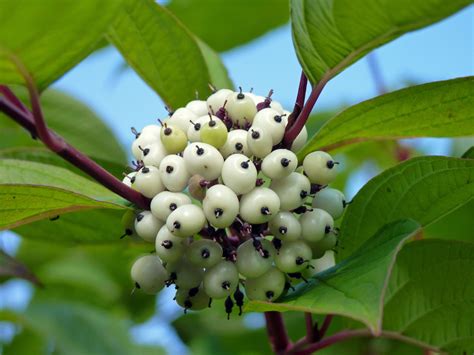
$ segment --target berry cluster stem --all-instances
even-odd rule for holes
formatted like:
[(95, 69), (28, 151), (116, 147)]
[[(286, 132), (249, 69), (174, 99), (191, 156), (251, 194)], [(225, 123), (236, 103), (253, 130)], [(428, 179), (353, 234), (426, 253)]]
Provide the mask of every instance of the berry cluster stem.
[(274, 311), (265, 312), (265, 317), (267, 329), (268, 336), (273, 350), (275, 354), (281, 354), (288, 350), (291, 345), (285, 326), (281, 313)]
[(51, 150), (90, 176), (105, 187), (136, 205), (140, 208), (149, 208), (150, 200), (127, 186), (87, 156), (70, 145), (62, 138), (53, 131), (48, 128), (44, 120), (39, 100), (39, 95), (32, 81), (27, 77), (25, 77), (31, 101), (32, 111), (28, 110), (25, 105), (21, 102), (7, 86), (0, 85), (0, 110), (28, 131), (33, 137), (37, 137)]

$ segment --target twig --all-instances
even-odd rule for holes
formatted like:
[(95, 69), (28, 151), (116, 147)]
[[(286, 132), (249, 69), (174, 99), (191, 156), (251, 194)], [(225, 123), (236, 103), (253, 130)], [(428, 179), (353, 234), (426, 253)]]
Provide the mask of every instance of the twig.
[(371, 335), (369, 330), (363, 329), (361, 330), (350, 330), (342, 331), (324, 339), (323, 339), (316, 343), (310, 344), (305, 350), (298, 351), (293, 354), (302, 355), (307, 355), (332, 345), (338, 342), (346, 340), (354, 337), (369, 336)]
[(319, 339), (322, 339), (325, 335), (327, 331), (330, 326), (331, 322), (333, 318), (333, 315), (329, 314), (325, 316), (325, 318), (321, 327), (319, 330), (319, 334), (318, 335)]
[(265, 317), (267, 329), (268, 336), (273, 350), (275, 354), (281, 354), (285, 352), (291, 345), (283, 320), (281, 313), (273, 311), (265, 312)]
[(290, 147), (291, 144), (298, 135), (303, 128), (313, 108), (323, 89), (331, 77), (327, 76), (324, 76), (313, 89), (308, 99), (300, 113), (292, 125), (287, 127), (283, 141), (285, 146)]
[[(43, 128), (47, 131), (41, 137), (35, 123), (42, 121), (42, 116), (37, 116), (34, 122), (32, 112), (25, 112), (12, 102), (5, 96), (0, 96), (0, 110), (30, 132), (33, 137), (39, 137), (42, 141), (44, 136), (54, 143), (50, 146), (43, 141), (49, 148), (78, 168), (93, 178), (98, 182), (110, 190), (135, 204), (140, 208), (144, 208), (148, 209), (150, 204), (150, 200), (124, 184), (103, 168), (88, 157), (70, 145), (54, 132), (46, 127), (45, 123)], [(53, 150), (51, 147), (62, 147), (57, 151)], [(5, 91), (4, 86), (0, 86), (3, 92)]]
[(307, 82), (307, 78), (304, 72), (302, 71), (301, 73), (298, 91), (293, 111), (288, 118), (288, 122), (287, 126), (290, 127), (293, 125), (296, 119), (300, 113), (304, 105), (304, 102), (306, 94)]
[(314, 341), (315, 337), (315, 330), (312, 317), (312, 314), (308, 312), (305, 312), (306, 333), (306, 338), (308, 343), (312, 343)]

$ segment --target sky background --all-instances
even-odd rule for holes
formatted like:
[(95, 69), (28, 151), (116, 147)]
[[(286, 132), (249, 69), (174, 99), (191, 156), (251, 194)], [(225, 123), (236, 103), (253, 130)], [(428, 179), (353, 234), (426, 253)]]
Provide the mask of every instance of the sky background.
[[(470, 75), (474, 74), (474, 7), (472, 6), (441, 22), (424, 29), (405, 35), (374, 52), (387, 87), (392, 90), (405, 86), (409, 83), (422, 83)], [(53, 85), (55, 89), (63, 90), (87, 104), (107, 122), (122, 143), (129, 147), (132, 141), (131, 126), (139, 128), (151, 123), (158, 117), (166, 117), (164, 105), (157, 95), (130, 69), (119, 74), (122, 61), (119, 53), (111, 47), (91, 56)], [(293, 49), (290, 26), (283, 26), (246, 45), (222, 54), (222, 58), (236, 86), (242, 86), (246, 91), (252, 87), (256, 93), (264, 95), (272, 88), (275, 92), (273, 98), (279, 101), (287, 108), (292, 107), (298, 85), (300, 67)], [(325, 88), (316, 106), (316, 110), (325, 110), (359, 102), (377, 94), (366, 59), (362, 59), (332, 80)], [(145, 325), (134, 328), (132, 334), (141, 342), (161, 342), (172, 353), (184, 353), (185, 349), (168, 325), (169, 320), (177, 316), (177, 310), (169, 300), (172, 296), (163, 291), (157, 301), (160, 309), (160, 314)], [(0, 286), (0, 308), (21, 309), (26, 306), (31, 292), (28, 283), (15, 280)], [(436, 154), (448, 153), (450, 141), (436, 138), (418, 141), (428, 152)], [(359, 174), (352, 177), (349, 195), (353, 195), (368, 178), (367, 174)], [(0, 233), (2, 245), (8, 251), (14, 251), (18, 243), (18, 239)], [(247, 315), (248, 325), (264, 326), (261, 316)], [(13, 329), (0, 324), (0, 336), (11, 336)]]

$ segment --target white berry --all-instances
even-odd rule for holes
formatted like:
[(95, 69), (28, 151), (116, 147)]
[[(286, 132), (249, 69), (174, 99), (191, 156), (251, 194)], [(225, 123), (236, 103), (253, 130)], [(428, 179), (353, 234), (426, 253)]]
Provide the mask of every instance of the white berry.
[(325, 152), (321, 151), (316, 151), (311, 153), (306, 156), (303, 162), (303, 167), (306, 174), (311, 182), (315, 184), (322, 185), (326, 185), (332, 182), (336, 178), (337, 172), (337, 164), (329, 154)]
[(217, 149), (211, 145), (200, 142), (190, 144), (184, 151), (183, 156), (188, 172), (192, 175), (197, 174), (209, 180), (215, 180), (221, 175), (222, 167), (224, 163), (224, 159)]
[(314, 209), (306, 212), (301, 216), (300, 221), (302, 228), (302, 238), (310, 242), (317, 242), (321, 240), (328, 234), (333, 230), (334, 225), (334, 221), (330, 214), (325, 211), (321, 209), (314, 208)]
[(152, 198), (160, 192), (164, 190), (165, 188), (162, 182), (161, 182), (159, 170), (153, 166), (145, 166), (138, 171), (132, 184), (132, 188), (138, 191), (145, 196), (149, 198)]
[(182, 193), (175, 192), (163, 191), (158, 194), (152, 199), (150, 208), (153, 215), (160, 220), (165, 221), (170, 214), (180, 206), (192, 203), (190, 198), (186, 194)]
[(273, 180), (270, 187), (279, 197), (281, 201), (280, 209), (284, 211), (290, 211), (295, 209), (303, 205), (306, 198), (310, 192), (311, 185), (307, 177), (299, 173), (293, 172), (288, 176), (282, 179)]
[(328, 212), (335, 220), (341, 217), (344, 211), (346, 204), (345, 197), (343, 193), (339, 190), (327, 187), (316, 193), (314, 200), (313, 198), (312, 206), (316, 208), (322, 209)]
[(233, 223), (239, 212), (239, 200), (233, 190), (224, 185), (219, 184), (213, 186), (208, 189), (202, 205), (206, 217), (210, 224), (217, 228), (225, 228), (229, 226)]
[(134, 224), (134, 228), (138, 236), (139, 236), (144, 240), (148, 242), (154, 243), (159, 230), (163, 226), (164, 222), (152, 215), (150, 211), (142, 211), (136, 216)]
[(166, 220), (166, 224), (171, 232), (177, 236), (182, 237), (188, 237), (198, 233), (205, 226), (206, 220), (205, 216), (201, 208), (195, 205), (187, 204), (179, 207), (170, 214)]
[(299, 239), (301, 235), (302, 228), (300, 223), (297, 217), (293, 213), (289, 212), (280, 212), (272, 218), (269, 223), (269, 227), (272, 234), (277, 238), (281, 239), (285, 241), (294, 241)]
[(285, 149), (278, 149), (273, 151), (264, 158), (262, 164), (262, 171), (265, 175), (271, 179), (280, 179), (284, 178), (288, 176), (293, 172), (294, 172), (298, 164), (298, 160), (295, 154), (289, 150)]
[(241, 154), (231, 154), (225, 161), (222, 168), (222, 173), (221, 177), (224, 184), (234, 191), (237, 195), (246, 194), (255, 188), (258, 173), (254, 164), (249, 158)]
[(280, 211), (280, 199), (274, 191), (265, 187), (258, 187), (241, 197), (240, 210), (240, 215), (244, 221), (253, 224), (259, 224), (267, 222)]
[(155, 294), (163, 288), (165, 280), (168, 278), (167, 270), (162, 266), (160, 258), (154, 255), (147, 255), (142, 257), (141, 257), (135, 261), (131, 269), (131, 277), (134, 282), (136, 287), (146, 293), (151, 294)]
[(167, 155), (161, 162), (159, 167), (160, 177), (163, 184), (169, 191), (178, 192), (183, 191), (186, 187), (188, 183), (190, 176), (187, 170), (185, 162), (183, 158), (177, 155)]

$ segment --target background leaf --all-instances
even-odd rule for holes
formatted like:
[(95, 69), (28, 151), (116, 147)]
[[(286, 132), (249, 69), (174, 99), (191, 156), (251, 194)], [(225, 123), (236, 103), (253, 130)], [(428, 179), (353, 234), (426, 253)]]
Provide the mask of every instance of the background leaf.
[(200, 48), (193, 35), (167, 10), (157, 4), (152, 0), (126, 0), (116, 20), (109, 30), (108, 37), (110, 41), (122, 54), (128, 63), (142, 78), (151, 88), (155, 90), (169, 107), (176, 108), (183, 106), (189, 101), (195, 98), (197, 91), (202, 98), (211, 93), (208, 84), (212, 79)]
[(419, 157), (407, 161), (385, 171), (368, 182), (357, 194), (347, 208), (341, 226), (340, 240), (338, 257), (342, 260), (348, 257), (382, 226), (393, 221), (405, 218), (411, 218), (425, 226), (435, 221), (471, 200), (474, 195), (474, 160), (442, 157)]
[[(70, 144), (95, 160), (104, 164), (108, 168), (119, 165), (123, 169), (126, 163), (126, 157), (125, 152), (110, 128), (90, 109), (86, 105), (64, 93), (54, 90), (47, 90), (41, 96), (41, 101), (44, 117), (49, 127), (64, 138)], [(45, 147), (40, 141), (32, 139), (28, 133), (14, 121), (0, 113), (0, 148), (27, 147)], [(16, 90), (17, 95), (25, 103), (29, 102), (28, 96), (24, 90)]]
[(372, 50), (408, 32), (424, 27), (447, 17), (471, 3), (471, 0), (454, 0), (447, 2), (443, 0), (395, 0), (389, 1), (367, 0), (323, 0), (319, 1), (305, 0), (291, 0), (291, 18), (294, 44), (298, 58), (309, 80), (314, 83), (324, 78), (328, 80)]
[(299, 154), (299, 159), (311, 152), (320, 149), (329, 150), (342, 145), (369, 140), (393, 139), (417, 137), (445, 137), (466, 136), (474, 134), (474, 112), (472, 103), (474, 99), (474, 76), (414, 86), (397, 91), (368, 100), (351, 107), (329, 120), (308, 142)]
[(474, 277), (474, 243), (454, 241), (430, 240), (423, 240), (410, 243), (400, 252), (387, 291), (384, 313), (383, 324), (384, 329), (400, 333), (405, 336), (433, 345), (450, 354), (471, 354), (474, 350), (474, 283), (470, 282)]
[(65, 169), (49, 165), (34, 162), (4, 159), (0, 161), (0, 229), (9, 228), (40, 219), (55, 216), (63, 213), (81, 209), (96, 208), (106, 208), (119, 209), (124, 208), (125, 201), (102, 186), (75, 174)]
[[(214, 87), (219, 88), (226, 88), (233, 89), (234, 86), (228, 75), (227, 69), (224, 65), (219, 55), (203, 41), (197, 38), (196, 40), (199, 46), (205, 61), (209, 70), (210, 82)], [(200, 98), (203, 99), (204, 97)]]
[(42, 1), (18, 0), (1, 0), (0, 5), (0, 22), (2, 26), (0, 33), (0, 84), (24, 84), (24, 80), (11, 60), (12, 55), (22, 63), (31, 74), (39, 89), (44, 89), (92, 52), (101, 39), (111, 20), (115, 17), (120, 1), (110, 0), (104, 0), (99, 3), (93, 0), (84, 0), (65, 3), (63, 0), (46, 0)]
[(289, 17), (289, 8), (288, 1), (284, 0), (229, 0), (225, 2), (225, 11), (223, 11), (222, 2), (218, 0), (201, 0), (197, 1), (179, 0), (172, 0), (166, 7), (177, 16), (190, 30), (207, 43), (214, 49), (220, 52), (225, 51), (250, 41), (262, 35), (272, 29), (282, 25), (288, 21)]
[(248, 304), (245, 310), (256, 311), (267, 311), (271, 310), (284, 311), (293, 310), (324, 314), (334, 314), (346, 316), (364, 323), (370, 328), (373, 333), (381, 332), (382, 307), (386, 284), (390, 275), (396, 256), (406, 239), (412, 236), (419, 228), (418, 224), (410, 220), (406, 220), (389, 224), (380, 230), (354, 253), (347, 261), (339, 264), (334, 267), (316, 275), (310, 279), (308, 284), (301, 284), (297, 286), (296, 291), (291, 293), (276, 303), (253, 301)]

